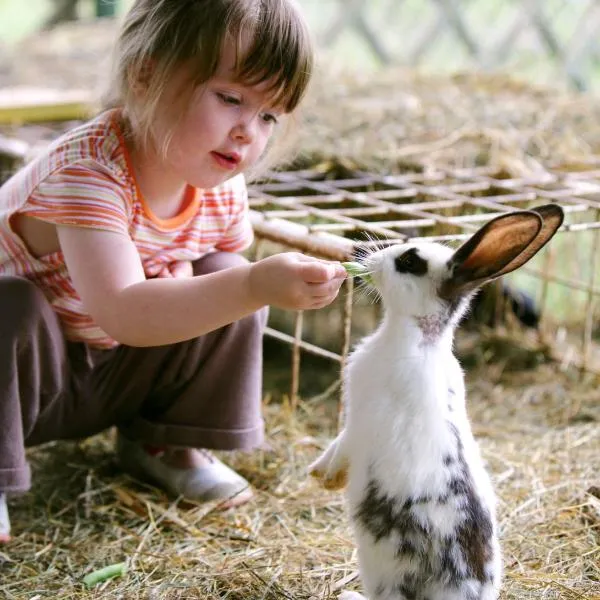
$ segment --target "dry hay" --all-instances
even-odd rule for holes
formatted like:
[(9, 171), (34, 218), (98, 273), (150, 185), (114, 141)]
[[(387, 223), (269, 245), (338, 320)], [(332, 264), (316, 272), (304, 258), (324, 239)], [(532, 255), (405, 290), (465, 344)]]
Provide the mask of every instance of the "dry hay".
[(355, 166), (377, 172), (401, 172), (407, 165), (472, 167), (488, 164), (515, 176), (538, 172), (551, 164), (580, 162), (600, 153), (600, 106), (594, 96), (534, 85), (501, 74), (467, 73), (440, 76), (393, 68), (370, 73), (352, 74), (342, 71), (335, 73), (322, 66), (312, 87), (305, 110), (305, 122), (299, 133), (298, 148), (308, 164), (333, 157), (351, 168)]
[[(458, 166), (493, 165), (513, 175), (535, 172), (551, 163), (575, 163), (600, 153), (600, 104), (595, 96), (530, 83), (507, 74), (476, 72), (438, 75), (399, 68), (385, 68), (354, 72), (333, 66), (342, 62), (323, 52), (308, 96), (298, 137), (293, 147), (302, 163), (314, 164), (327, 160), (338, 160), (351, 167), (357, 166), (375, 171), (395, 172), (407, 165), (454, 165)], [(31, 86), (102, 91), (108, 71), (108, 61), (116, 33), (116, 22), (108, 18), (89, 22), (67, 23), (49, 31), (39, 32), (24, 40), (13, 49), (0, 49), (0, 86)]]
[[(33, 490), (23, 497), (10, 500), (16, 540), (0, 552), (0, 596), (7, 599), (78, 598), (177, 599), (181, 598), (276, 599), (333, 599), (341, 587), (360, 589), (353, 543), (341, 494), (322, 490), (305, 476), (306, 468), (335, 432), (337, 402), (306, 399), (294, 415), (287, 402), (266, 398), (264, 407), (271, 449), (230, 456), (231, 461), (257, 488), (257, 496), (249, 505), (227, 512), (217, 511), (214, 504), (198, 505), (170, 499), (155, 489), (138, 483), (123, 475), (113, 463), (110, 435), (105, 434), (80, 443), (60, 442), (29, 451), (35, 474)], [(600, 598), (600, 500), (598, 462), (600, 410), (597, 379), (582, 380), (571, 372), (557, 372), (556, 365), (544, 364), (534, 370), (507, 373), (487, 364), (468, 373), (469, 400), (474, 429), (493, 474), (500, 501), (499, 513), (506, 568), (503, 600), (538, 598), (570, 600)], [(129, 562), (128, 574), (87, 592), (80, 580), (91, 570), (124, 560)]]

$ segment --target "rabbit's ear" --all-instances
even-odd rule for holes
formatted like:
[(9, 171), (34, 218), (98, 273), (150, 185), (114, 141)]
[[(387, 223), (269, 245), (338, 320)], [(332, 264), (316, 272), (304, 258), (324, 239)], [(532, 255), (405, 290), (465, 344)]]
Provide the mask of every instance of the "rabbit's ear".
[(526, 263), (538, 253), (554, 235), (558, 230), (562, 224), (564, 219), (564, 212), (562, 208), (555, 204), (548, 204), (528, 210), (534, 211), (542, 217), (543, 221), (542, 227), (535, 239), (525, 248), (525, 250), (509, 263), (497, 276), (503, 275), (515, 270)]
[(505, 214), (490, 221), (479, 230), (456, 251), (449, 261), (448, 265), (452, 275), (441, 285), (440, 294), (443, 298), (452, 299), (475, 289), (491, 280), (515, 270), (532, 258), (552, 237), (561, 225), (563, 218), (563, 211), (558, 205), (546, 205), (536, 209)]

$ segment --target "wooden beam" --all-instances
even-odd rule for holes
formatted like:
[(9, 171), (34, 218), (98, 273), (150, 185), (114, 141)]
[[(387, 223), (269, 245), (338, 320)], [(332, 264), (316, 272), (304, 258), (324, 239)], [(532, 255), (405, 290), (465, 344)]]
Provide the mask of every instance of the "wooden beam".
[(43, 88), (21, 87), (0, 89), (0, 124), (17, 124), (31, 122), (42, 122), (84, 119), (88, 118), (94, 114), (97, 108), (90, 93), (81, 90), (61, 91)]

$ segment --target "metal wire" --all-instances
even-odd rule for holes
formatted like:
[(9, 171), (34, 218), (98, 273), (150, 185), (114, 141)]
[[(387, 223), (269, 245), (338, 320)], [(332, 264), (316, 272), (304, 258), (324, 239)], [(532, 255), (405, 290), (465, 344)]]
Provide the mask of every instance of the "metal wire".
[[(350, 260), (360, 248), (416, 240), (440, 241), (446, 243), (458, 242), (467, 238), (488, 220), (505, 212), (555, 202), (563, 206), (566, 217), (560, 233), (572, 236), (572, 248), (577, 248), (578, 233), (589, 232), (595, 234), (585, 261), (588, 275), (579, 277), (576, 269), (556, 270), (556, 260), (552, 260), (552, 243), (537, 268), (535, 260), (523, 270), (541, 282), (542, 308), (548, 309), (548, 285), (563, 286), (574, 293), (581, 292), (586, 295), (585, 312), (581, 319), (583, 337), (571, 361), (585, 370), (592, 358), (594, 312), (600, 297), (596, 274), (598, 270), (598, 234), (600, 230), (600, 158), (572, 170), (566, 165), (557, 165), (546, 172), (527, 177), (511, 178), (491, 168), (417, 170), (400, 175), (388, 176), (358, 171), (354, 172), (314, 169), (270, 173), (250, 188), (251, 218), (257, 237), (318, 256), (336, 260)], [(349, 286), (342, 332), (342, 351), (336, 355), (342, 365), (348, 351), (353, 289)], [(292, 343), (303, 342), (297, 330)], [(296, 354), (294, 372), (299, 368)], [(554, 325), (563, 325), (554, 318)]]

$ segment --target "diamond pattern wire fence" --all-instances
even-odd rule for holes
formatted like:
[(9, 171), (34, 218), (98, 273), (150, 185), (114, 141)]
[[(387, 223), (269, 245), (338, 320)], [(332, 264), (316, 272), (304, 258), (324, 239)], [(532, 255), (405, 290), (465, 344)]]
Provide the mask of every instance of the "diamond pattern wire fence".
[(600, 43), (597, 33), (600, 22), (600, 0), (300, 0), (310, 19), (320, 46), (330, 50), (328, 58), (351, 64), (372, 65), (402, 64), (410, 68), (423, 68), (445, 71), (484, 69), (507, 71), (541, 83), (561, 81), (578, 89), (594, 89), (600, 84)]

